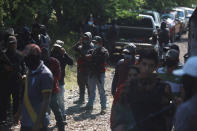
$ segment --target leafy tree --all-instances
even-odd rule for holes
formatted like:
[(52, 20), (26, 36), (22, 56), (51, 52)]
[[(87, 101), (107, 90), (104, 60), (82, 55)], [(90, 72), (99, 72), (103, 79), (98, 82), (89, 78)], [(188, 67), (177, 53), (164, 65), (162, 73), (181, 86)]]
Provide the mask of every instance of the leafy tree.
[(79, 32), (80, 27), (82, 27), (87, 21), (91, 13), (92, 14), (96, 22), (102, 24), (113, 19), (120, 18), (118, 17), (124, 18), (137, 15), (138, 10), (145, 9), (155, 10), (160, 11), (165, 9), (169, 7), (180, 6), (186, 6), (190, 7), (193, 4), (197, 4), (197, 0), (0, 0), (0, 27), (6, 27), (11, 26), (17, 29), (24, 25), (31, 26), (33, 22), (38, 22), (46, 25), (49, 27), (49, 31), (55, 35), (65, 35), (71, 31), (75, 32)]

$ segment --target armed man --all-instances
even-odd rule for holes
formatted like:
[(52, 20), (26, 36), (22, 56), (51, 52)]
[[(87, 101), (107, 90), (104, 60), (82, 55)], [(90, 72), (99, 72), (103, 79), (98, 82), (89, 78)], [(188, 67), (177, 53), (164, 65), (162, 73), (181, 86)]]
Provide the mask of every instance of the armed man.
[[(92, 39), (92, 34), (90, 32), (86, 32), (80, 39), (79, 43), (78, 43), (73, 47), (75, 51), (76, 51), (78, 56), (77, 57), (77, 80), (79, 88), (79, 99), (73, 103), (77, 104), (81, 104), (84, 103), (85, 92), (85, 88), (87, 88), (88, 90), (88, 82), (89, 68), (88, 70), (89, 63), (86, 59), (85, 56), (88, 54), (89, 50), (93, 49), (94, 46), (92, 42), (91, 43)], [(89, 94), (89, 90), (88, 91), (88, 96)]]
[(108, 50), (103, 47), (103, 41), (101, 37), (99, 36), (95, 36), (93, 41), (95, 45), (95, 49), (94, 49), (89, 53), (91, 54), (86, 55), (86, 59), (90, 62), (90, 73), (88, 78), (88, 82), (90, 94), (87, 105), (86, 105), (85, 109), (90, 110), (94, 109), (93, 108), (93, 104), (95, 99), (96, 90), (96, 87), (97, 85), (100, 96), (101, 112), (101, 114), (105, 114), (106, 110), (106, 98), (104, 86), (105, 80), (106, 63), (106, 61), (109, 56)]
[(168, 46), (169, 40), (170, 42), (169, 30), (167, 28), (166, 22), (163, 21), (161, 24), (161, 28), (158, 34), (159, 48), (159, 55), (161, 60), (163, 58), (161, 58), (163, 53), (163, 49), (167, 44)]
[(13, 103), (13, 115), (17, 115), (15, 114), (19, 111), (18, 110), (20, 103), (22, 103), (22, 91), (23, 81), (25, 77), (25, 72), (26, 74), (24, 59), (22, 55), (17, 49), (17, 41), (15, 36), (8, 35), (6, 39), (5, 37), (5, 42), (7, 46), (7, 51), (6, 49), (5, 53), (1, 54), (3, 57), (1, 58), (5, 59), (1, 61), (2, 66), (1, 75), (2, 85), (3, 85), (1, 97), (1, 104), (0, 108), (1, 114), (1, 121), (5, 121), (7, 116), (6, 112), (8, 111), (10, 102), (10, 96), (12, 93)]

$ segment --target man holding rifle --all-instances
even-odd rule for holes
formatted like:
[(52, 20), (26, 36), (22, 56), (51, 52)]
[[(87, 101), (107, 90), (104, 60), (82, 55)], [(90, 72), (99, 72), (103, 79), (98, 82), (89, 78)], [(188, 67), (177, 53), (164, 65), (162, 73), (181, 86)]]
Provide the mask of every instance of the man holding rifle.
[(103, 47), (103, 41), (101, 37), (99, 36), (95, 36), (93, 41), (95, 45), (95, 49), (94, 49), (89, 53), (91, 54), (86, 55), (86, 59), (90, 62), (90, 73), (88, 78), (88, 82), (90, 94), (88, 102), (86, 106), (86, 109), (90, 109), (91, 110), (93, 109), (93, 105), (95, 98), (96, 91), (96, 87), (97, 85), (100, 96), (101, 112), (101, 114), (105, 114), (106, 110), (106, 98), (104, 86), (105, 78), (106, 65), (106, 61), (109, 56), (108, 50)]
[[(84, 103), (85, 89), (86, 87), (88, 90), (88, 82), (89, 68), (88, 70), (89, 63), (86, 59), (85, 56), (88, 54), (89, 50), (93, 49), (94, 46), (92, 42), (91, 43), (92, 39), (92, 34), (90, 32), (86, 32), (82, 37), (79, 42), (80, 43), (78, 43), (73, 47), (74, 49), (77, 53), (77, 80), (79, 88), (79, 100), (78, 100), (73, 103), (77, 104), (81, 104)], [(88, 91), (88, 96), (89, 94), (89, 89)]]

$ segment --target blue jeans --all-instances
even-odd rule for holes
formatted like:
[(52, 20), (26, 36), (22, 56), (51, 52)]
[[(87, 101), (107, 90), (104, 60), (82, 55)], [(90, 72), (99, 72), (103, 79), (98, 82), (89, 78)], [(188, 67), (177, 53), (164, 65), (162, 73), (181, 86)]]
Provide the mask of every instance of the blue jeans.
[(63, 115), (60, 108), (58, 100), (58, 95), (60, 94), (52, 94), (51, 97), (50, 107), (54, 114), (55, 115), (56, 123), (58, 127), (59, 128), (63, 128), (64, 126), (63, 120), (64, 121)]
[(106, 108), (106, 98), (104, 86), (105, 80), (105, 73), (101, 73), (98, 77), (98, 75), (90, 75), (88, 78), (88, 82), (90, 94), (90, 97), (89, 95), (87, 106), (93, 106), (94, 100), (95, 100), (96, 90), (96, 85), (97, 87), (99, 92), (100, 98), (100, 100), (101, 108), (104, 109)]
[(64, 95), (65, 91), (64, 84), (63, 85), (59, 85), (59, 86), (61, 90), (61, 92), (59, 94), (59, 98), (58, 99), (60, 108), (64, 116), (64, 114), (66, 114), (65, 106), (64, 101)]

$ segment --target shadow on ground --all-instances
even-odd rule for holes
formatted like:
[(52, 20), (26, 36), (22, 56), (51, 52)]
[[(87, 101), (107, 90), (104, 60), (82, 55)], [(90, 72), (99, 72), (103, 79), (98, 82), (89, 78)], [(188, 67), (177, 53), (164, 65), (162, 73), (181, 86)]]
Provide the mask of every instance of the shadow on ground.
[(78, 104), (70, 107), (69, 106), (66, 112), (67, 115), (79, 114), (86, 111), (84, 109), (82, 106), (81, 108), (82, 104)]
[(93, 110), (88, 110), (84, 112), (80, 114), (80, 115), (73, 118), (75, 121), (82, 121), (88, 119), (96, 119), (97, 117), (97, 116), (102, 115), (100, 113), (94, 114), (92, 114), (92, 112)]

